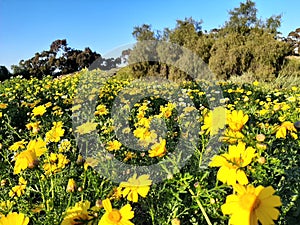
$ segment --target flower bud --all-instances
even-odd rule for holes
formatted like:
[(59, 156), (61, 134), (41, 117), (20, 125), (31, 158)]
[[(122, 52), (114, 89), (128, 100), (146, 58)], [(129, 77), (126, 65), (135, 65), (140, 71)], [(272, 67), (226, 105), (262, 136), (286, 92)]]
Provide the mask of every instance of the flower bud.
[(258, 163), (263, 164), (267, 161), (266, 160), (265, 157), (261, 157), (258, 159)]
[(66, 190), (68, 192), (75, 192), (76, 188), (76, 181), (75, 183), (74, 179), (69, 179), (68, 184)]
[(266, 138), (264, 134), (259, 134), (256, 136), (256, 140), (259, 142), (263, 142), (265, 139)]
[(172, 218), (171, 225), (180, 225), (180, 220), (178, 218), (174, 218), (173, 220)]
[(98, 207), (100, 208), (103, 207), (102, 202), (102, 201), (103, 200), (98, 199), (100, 200), (97, 200), (95, 204), (97, 208)]
[(262, 143), (258, 143), (257, 142), (256, 147), (258, 150), (262, 150), (263, 151), (267, 149), (267, 145)]
[(7, 181), (8, 180), (4, 179), (2, 180), (1, 181), (1, 186), (5, 186), (7, 182)]

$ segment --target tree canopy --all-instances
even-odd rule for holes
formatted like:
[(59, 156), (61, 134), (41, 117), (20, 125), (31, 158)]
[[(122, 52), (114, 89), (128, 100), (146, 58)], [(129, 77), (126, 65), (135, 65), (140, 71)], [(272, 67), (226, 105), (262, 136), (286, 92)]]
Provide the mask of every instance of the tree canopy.
[[(187, 75), (169, 65), (163, 65), (154, 61), (149, 62), (144, 54), (150, 54), (160, 56), (164, 55), (162, 49), (156, 49), (156, 52), (147, 52), (147, 49), (139, 48), (142, 42), (148, 40), (167, 41), (189, 49), (197, 54), (204, 62), (208, 64), (210, 69), (215, 73), (217, 77), (226, 79), (234, 75), (240, 76), (244, 73), (252, 73), (267, 80), (271, 79), (277, 76), (284, 62), (285, 57), (291, 54), (292, 49), (291, 43), (279, 40), (278, 36), (279, 34), (278, 29), (281, 24), (281, 15), (274, 15), (264, 20), (257, 18), (257, 9), (254, 1), (248, 0), (239, 4), (241, 5), (229, 11), (229, 18), (221, 28), (215, 28), (208, 32), (202, 30), (202, 20), (196, 21), (192, 18), (186, 18), (183, 20), (177, 20), (174, 29), (166, 28), (162, 31), (158, 31), (152, 30), (151, 26), (147, 24), (140, 26), (134, 27), (133, 36), (137, 39), (137, 44), (130, 53), (129, 60), (136, 61), (137, 56), (144, 60), (131, 66), (133, 73), (138, 77), (149, 75), (158, 75), (167, 78), (181, 79), (186, 79)], [(294, 44), (299, 42), (299, 31), (290, 34)], [(176, 59), (176, 53), (173, 57), (174, 60), (183, 60), (188, 65), (194, 63), (186, 59)]]
[(18, 65), (12, 65), (13, 75), (22, 75), (26, 78), (31, 77), (29, 76), (41, 77), (45, 75), (51, 75), (55, 76), (59, 75), (72, 73), (80, 70), (91, 65), (96, 59), (100, 64), (100, 69), (106, 69), (115, 68), (118, 63), (120, 63), (120, 58), (114, 59), (112, 58), (108, 59), (102, 58), (100, 54), (93, 52), (90, 48), (86, 47), (84, 50), (80, 50), (74, 49), (68, 46), (66, 39), (59, 39), (52, 42), (49, 50), (45, 50), (39, 53), (35, 53), (35, 56), (27, 60), (21, 60)]

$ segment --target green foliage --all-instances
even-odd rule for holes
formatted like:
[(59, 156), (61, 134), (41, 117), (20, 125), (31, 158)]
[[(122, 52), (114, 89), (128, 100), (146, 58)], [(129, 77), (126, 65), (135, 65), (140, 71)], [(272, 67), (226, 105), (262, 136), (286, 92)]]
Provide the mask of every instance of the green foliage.
[[(155, 61), (156, 58), (163, 59), (170, 57), (175, 64), (180, 61), (191, 67), (193, 63), (191, 59), (179, 59), (180, 52), (171, 52), (166, 49), (159, 48), (149, 52), (146, 48), (141, 48), (142, 42), (149, 40), (166, 41), (185, 48), (189, 49), (200, 57), (220, 79), (227, 79), (233, 76), (240, 76), (245, 73), (251, 73), (255, 74), (254, 79), (266, 80), (271, 80), (278, 76), (280, 70), (284, 62), (285, 57), (291, 54), (293, 49), (290, 42), (282, 41), (278, 40), (278, 29), (281, 24), (281, 15), (274, 15), (264, 21), (257, 17), (257, 10), (253, 1), (248, 0), (244, 3), (240, 3), (240, 6), (229, 11), (229, 19), (221, 29), (212, 29), (209, 33), (203, 32), (201, 27), (202, 21), (196, 21), (191, 18), (187, 18), (184, 20), (177, 20), (176, 25), (174, 29), (165, 28), (163, 32), (153, 31), (150, 25), (143, 25), (140, 27), (135, 27), (133, 34), (138, 42), (130, 53), (129, 60), (135, 61), (139, 61), (139, 63), (132, 65), (133, 77), (154, 76), (158, 76), (174, 80), (180, 80), (189, 79), (189, 76), (172, 65), (168, 65)], [(293, 40), (299, 36), (297, 32), (290, 33), (290, 39)]]
[(223, 38), (218, 38), (212, 47), (211, 52), (211, 57), (209, 61), (209, 66), (212, 71), (216, 74), (218, 78), (223, 78), (227, 79), (231, 76), (235, 74), (236, 75), (241, 75), (249, 65), (248, 64), (251, 59), (251, 54), (249, 54), (249, 49), (248, 51), (244, 48), (245, 42), (245, 36), (238, 33), (232, 33), (227, 35)]
[[(57, 79), (48, 76), (40, 80), (36, 78), (28, 80), (17, 77), (4, 81), (0, 86), (0, 124), (0, 166), (1, 172), (0, 213), (6, 215), (10, 212), (21, 212), (30, 218), (30, 224), (60, 224), (65, 216), (64, 212), (80, 201), (89, 200), (93, 223), (96, 224), (104, 213), (104, 209), (100, 208), (95, 212), (91, 208), (106, 198), (111, 198), (113, 207), (118, 209), (126, 204), (131, 204), (134, 214), (133, 223), (137, 225), (150, 225), (157, 224), (168, 225), (179, 219), (181, 224), (207, 224), (206, 214), (212, 224), (228, 225), (228, 216), (224, 216), (221, 209), (228, 195), (232, 194), (232, 188), (216, 180), (217, 168), (202, 168), (203, 154), (211, 137), (209, 134), (199, 133), (199, 140), (195, 140), (194, 153), (182, 168), (171, 171), (165, 168), (170, 175), (160, 183), (153, 183), (148, 194), (145, 198), (140, 197), (136, 204), (123, 197), (116, 198), (116, 185), (90, 166), (85, 168), (87, 161), (77, 159), (80, 153), (74, 137), (78, 134), (72, 125), (72, 114), (84, 113), (81, 107), (90, 106), (84, 101), (74, 101), (80, 77), (86, 74), (87, 70)], [(293, 131), (299, 138), (292, 137), (289, 129), (284, 138), (276, 138), (276, 132), (283, 121), (299, 122), (299, 88), (295, 87), (281, 90), (266, 89), (260, 84), (241, 84), (223, 82), (219, 84), (222, 91), (227, 111), (241, 110), (250, 117), (240, 131), (244, 136), (241, 141), (256, 149), (257, 156), (248, 166), (242, 169), (246, 171), (250, 182), (255, 185), (273, 186), (282, 201), (279, 220), (275, 224), (282, 225), (297, 224), (300, 218), (299, 207), (300, 172), (299, 143), (300, 130)], [(99, 138), (105, 146), (109, 140), (118, 140), (110, 113), (116, 97), (130, 85), (132, 77), (128, 80), (125, 73), (131, 73), (130, 68), (122, 68), (115, 77), (110, 77), (101, 90), (95, 90), (89, 97), (94, 98), (100, 93), (98, 103), (107, 106), (108, 114), (95, 116)], [(9, 149), (15, 142), (22, 140), (29, 141), (40, 137), (44, 139), (47, 133), (52, 129), (53, 122), (63, 122), (64, 135), (60, 137), (58, 142), (47, 142), (47, 151), (32, 168), (27, 168), (19, 174), (12, 174), (16, 163), (12, 158), (26, 150), (27, 146), (15, 152)], [(204, 118), (209, 109), (206, 96), (209, 92), (204, 93), (197, 82), (184, 82), (179, 85), (194, 102), (201, 125), (205, 123)], [(142, 162), (149, 163), (169, 158), (167, 154), (159, 158), (150, 158), (147, 152), (132, 151), (125, 144), (118, 150), (110, 151), (110, 154), (127, 163), (137, 165)], [(149, 118), (158, 114), (161, 106), (168, 101), (151, 96), (141, 100), (131, 108), (129, 120), (133, 130), (134, 128), (140, 103), (148, 103), (144, 118)], [(166, 136), (168, 140), (167, 151), (173, 152), (172, 145), (176, 144), (177, 134), (181, 135), (180, 130), (172, 133), (174, 125), (180, 125), (180, 116), (174, 110), (170, 118), (163, 118), (168, 132)], [(61, 170), (46, 174), (45, 164), (50, 161), (49, 157), (50, 153), (61, 153), (70, 161)], [(27, 181), (24, 193), (19, 196), (10, 197), (9, 193), (17, 184), (21, 176)], [(33, 116), (32, 110), (41, 105), (47, 105), (46, 113), (41, 116)], [(77, 186), (72, 193), (65, 189), (70, 178), (75, 180)], [(144, 90), (128, 89), (123, 97), (142, 94)], [(26, 125), (33, 122), (39, 122), (38, 130), (35, 134)], [(218, 150), (223, 154), (231, 144), (224, 142)], [(66, 140), (70, 142), (70, 148), (61, 152), (60, 147)], [(265, 140), (256, 140), (257, 134), (264, 134)], [(9, 208), (4, 207), (8, 200), (13, 205)], [(183, 159), (176, 155), (177, 164)], [(105, 75), (105, 73), (97, 71), (96, 75)], [(92, 77), (92, 72), (88, 72), (87, 77)], [(128, 156), (129, 150), (133, 155)]]
[(246, 2), (245, 3), (241, 2), (239, 7), (229, 11), (229, 15), (230, 15), (229, 21), (226, 22), (225, 25), (224, 29), (230, 33), (235, 32), (236, 32), (243, 35), (247, 34), (251, 29), (252, 28), (256, 26), (258, 22), (257, 15), (257, 10), (255, 6), (255, 2), (254, 2), (250, 0), (246, 0)]
[(10, 78), (11, 75), (7, 68), (4, 66), (0, 66), (0, 81), (3, 81)]
[(292, 31), (289, 33), (286, 41), (292, 46), (294, 50), (293, 53), (295, 55), (299, 55), (300, 53), (300, 28), (296, 28), (295, 31)]
[(95, 52), (92, 52), (90, 48), (86, 48), (83, 50), (79, 50), (68, 47), (67, 42), (64, 38), (63, 40), (57, 40), (53, 41), (51, 45), (49, 50), (36, 53), (35, 56), (30, 59), (26, 60), (21, 60), (18, 66), (13, 64), (12, 69), (14, 75), (21, 75), (26, 78), (33, 76), (40, 78), (46, 75), (51, 75), (55, 76), (67, 74), (79, 71), (82, 69), (87, 68), (94, 62), (98, 62), (97, 63), (96, 67), (104, 70), (108, 70), (112, 68), (115, 68), (118, 63), (120, 63), (120, 58), (114, 59), (105, 59), (101, 57), (101, 55)]
[[(201, 25), (203, 21), (196, 21), (191, 18), (187, 18), (184, 20), (177, 20), (176, 25), (174, 29), (165, 28), (162, 36), (159, 32), (152, 31), (150, 26), (145, 24), (140, 27), (135, 27), (133, 34), (138, 42), (130, 52), (128, 61), (131, 65), (133, 76), (137, 78), (148, 76), (156, 76), (174, 80), (184, 80), (189, 79), (189, 75), (177, 68), (175, 64), (184, 64), (188, 67), (193, 67), (194, 62), (190, 59), (180, 57), (183, 50), (178, 47), (178, 49), (173, 48), (171, 52), (168, 46), (160, 45), (156, 48), (154, 46), (149, 50), (147, 41), (163, 41), (171, 43), (193, 51), (206, 62), (208, 62), (210, 55), (210, 49), (214, 42), (214, 35), (203, 33)], [(158, 61), (168, 62), (171, 64), (159, 62)]]
[(252, 29), (248, 35), (242, 35), (238, 33), (230, 33), (223, 37), (218, 38), (218, 39), (213, 46), (211, 52), (211, 57), (209, 63), (210, 69), (220, 78), (227, 79), (233, 76), (239, 76), (245, 73), (251, 73), (255, 75), (254, 79), (265, 80), (273, 80), (278, 74), (284, 61), (284, 59), (291, 51), (290, 46), (286, 43), (275, 40), (272, 34), (269, 33), (260, 29)]

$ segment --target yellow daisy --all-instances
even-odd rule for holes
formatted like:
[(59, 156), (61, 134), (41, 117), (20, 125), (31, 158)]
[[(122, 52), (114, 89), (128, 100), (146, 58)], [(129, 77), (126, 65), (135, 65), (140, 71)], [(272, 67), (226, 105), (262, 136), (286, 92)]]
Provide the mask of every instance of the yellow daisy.
[(230, 222), (231, 225), (257, 225), (259, 220), (262, 225), (269, 225), (274, 224), (274, 220), (278, 218), (279, 214), (279, 210), (275, 208), (281, 206), (281, 201), (279, 197), (274, 195), (275, 190), (271, 186), (265, 187), (261, 186), (255, 187), (251, 185), (245, 187), (241, 185), (234, 185), (234, 189), (236, 193), (231, 195), (227, 196), (225, 204), (221, 206), (222, 212), (225, 214), (231, 215)]
[(241, 110), (237, 111), (235, 110), (230, 113), (228, 113), (227, 118), (227, 122), (231, 130), (236, 131), (240, 131), (249, 119), (248, 115), (244, 115), (243, 111)]
[(241, 184), (248, 184), (248, 179), (243, 169), (241, 168), (245, 167), (251, 163), (253, 158), (256, 156), (255, 149), (251, 147), (246, 148), (245, 143), (240, 142), (236, 145), (229, 145), (229, 152), (221, 155), (214, 156), (211, 161), (209, 166), (214, 167), (220, 167), (220, 168), (217, 174), (217, 179), (229, 185), (233, 185), (237, 182)]
[[(61, 224), (62, 225), (66, 225), (85, 224), (90, 224), (93, 222), (83, 223), (90, 220), (93, 218), (89, 213), (88, 211), (90, 207), (90, 202), (88, 201), (81, 202), (83, 201), (76, 203), (74, 207), (71, 207), (66, 210), (64, 219), (63, 220)], [(78, 221), (82, 221), (82, 223), (80, 222)]]
[(91, 122), (87, 122), (82, 124), (76, 128), (76, 132), (82, 135), (85, 134), (92, 132), (92, 131), (96, 130), (96, 128), (98, 124), (96, 123)]
[(149, 155), (149, 157), (161, 157), (165, 155), (166, 151), (166, 141), (165, 139), (161, 139), (159, 143), (154, 144), (151, 148), (152, 149), (148, 151)]
[(107, 147), (106, 148), (108, 151), (119, 150), (122, 145), (119, 141), (115, 140), (111, 141), (110, 140), (107, 144)]
[(112, 207), (111, 203), (109, 199), (104, 199), (106, 200), (103, 200), (102, 204), (106, 212), (105, 213), (101, 218), (101, 219), (98, 224), (99, 225), (135, 225), (129, 220), (132, 219), (134, 216), (134, 211), (132, 211), (132, 206), (131, 208), (130, 204), (127, 204), (120, 209), (120, 210), (112, 208)]
[(146, 197), (150, 189), (150, 186), (152, 182), (153, 181), (149, 180), (149, 175), (142, 175), (137, 178), (137, 174), (134, 174), (133, 177), (129, 178), (128, 181), (129, 182), (121, 182), (119, 186), (120, 187), (125, 189), (121, 191), (124, 198), (126, 195), (128, 200), (134, 202), (138, 202), (138, 195), (143, 196), (141, 197)]
[(33, 115), (36, 116), (42, 116), (46, 111), (46, 107), (43, 105), (42, 105), (35, 107), (32, 111)]
[(0, 225), (27, 225), (29, 222), (29, 218), (24, 215), (25, 214), (15, 212), (11, 212), (6, 216), (1, 217), (0, 220)]

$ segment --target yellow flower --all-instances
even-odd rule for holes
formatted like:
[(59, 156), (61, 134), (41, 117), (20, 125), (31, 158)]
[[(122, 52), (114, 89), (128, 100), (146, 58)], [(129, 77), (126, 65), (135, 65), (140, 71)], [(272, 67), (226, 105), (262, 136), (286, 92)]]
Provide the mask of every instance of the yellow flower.
[[(0, 209), (3, 211), (11, 211), (11, 210), (15, 203), (14, 201), (7, 200), (5, 201), (1, 201), (0, 204)], [(0, 214), (0, 219), (1, 217), (1, 212)]]
[(245, 173), (242, 169), (251, 163), (253, 158), (256, 156), (254, 148), (250, 147), (245, 148), (245, 143), (240, 142), (236, 145), (229, 145), (229, 152), (221, 155), (217, 155), (213, 157), (211, 162), (210, 162), (209, 166), (214, 167), (220, 167), (220, 168), (217, 174), (217, 179), (224, 183), (226, 183), (229, 185), (233, 185), (237, 182), (241, 184), (248, 184), (248, 179)]
[(60, 120), (59, 122), (53, 122), (53, 126), (50, 131), (49, 130), (46, 134), (46, 142), (59, 142), (61, 138), (64, 134), (65, 129), (62, 129), (63, 124)]
[(120, 187), (125, 189), (121, 191), (124, 198), (126, 195), (128, 200), (134, 202), (138, 202), (138, 195), (143, 196), (141, 197), (146, 197), (150, 189), (150, 186), (152, 182), (153, 181), (149, 180), (149, 175), (142, 175), (137, 178), (137, 174), (134, 174), (133, 177), (129, 178), (128, 181), (129, 182), (121, 182), (119, 186)]
[(91, 132), (95, 130), (96, 130), (96, 128), (98, 124), (96, 123), (91, 122), (87, 122), (85, 123), (84, 123), (76, 128), (76, 132), (80, 134), (86, 134)]
[(16, 142), (12, 145), (9, 147), (9, 150), (13, 151), (17, 151), (19, 149), (23, 149), (26, 147), (23, 145), (27, 144), (27, 140), (26, 142), (23, 138), (23, 140)]
[(287, 122), (283, 122), (277, 129), (276, 136), (276, 138), (284, 138), (285, 140), (287, 133), (287, 131), (290, 131), (291, 136), (295, 139), (299, 138), (298, 137), (296, 133), (297, 133), (297, 130), (292, 122), (286, 121)]
[(33, 135), (34, 134), (38, 133), (39, 129), (40, 129), (39, 124), (40, 126), (40, 121), (36, 122), (33, 122), (26, 124), (26, 128), (29, 130), (32, 130)]
[(145, 146), (145, 147), (149, 145), (151, 143), (156, 140), (157, 136), (157, 135), (154, 130), (149, 130), (148, 128), (143, 127), (139, 127), (133, 131), (135, 137), (139, 138), (139, 144)]
[(27, 148), (27, 150), (30, 150), (35, 151), (35, 152), (38, 157), (42, 155), (46, 152), (47, 148), (46, 147), (46, 142), (44, 141), (40, 138), (34, 140), (32, 140), (28, 143)]
[(15, 160), (16, 162), (14, 168), (14, 174), (17, 174), (21, 172), (21, 170), (25, 170), (27, 168), (32, 168), (38, 163), (38, 159), (35, 152), (31, 150), (25, 150), (16, 156)]
[(66, 152), (70, 150), (71, 146), (71, 142), (69, 140), (65, 139), (64, 138), (58, 146), (59, 150), (59, 152)]
[(127, 204), (120, 209), (120, 210), (112, 208), (112, 207), (111, 203), (109, 199), (104, 199), (106, 200), (103, 200), (102, 204), (106, 212), (105, 213), (101, 218), (101, 219), (98, 224), (99, 225), (135, 225), (129, 220), (132, 219), (134, 216), (134, 211), (132, 211), (132, 206), (131, 208), (130, 204)]
[(161, 139), (159, 143), (154, 144), (151, 148), (152, 149), (148, 151), (149, 155), (149, 157), (161, 157), (165, 155), (166, 151), (166, 141), (165, 139)]
[(291, 96), (287, 98), (287, 101), (291, 102), (295, 102), (296, 101), (296, 97), (295, 96)]
[(164, 117), (165, 118), (169, 118), (172, 114), (173, 109), (177, 106), (173, 103), (168, 103), (167, 106), (160, 106), (160, 115), (159, 113), (158, 118)]
[(201, 128), (202, 130), (206, 130), (206, 134), (210, 133), (210, 135), (214, 135), (218, 133), (219, 129), (225, 128), (224, 127), (226, 123), (226, 109), (222, 107), (218, 107), (213, 110), (209, 112), (208, 113), (204, 118), (204, 124)]
[(281, 206), (281, 202), (279, 196), (273, 195), (275, 191), (271, 186), (265, 187), (261, 186), (255, 187), (251, 185), (245, 187), (241, 185), (234, 185), (234, 189), (236, 193), (231, 195), (227, 196), (225, 204), (221, 206), (222, 212), (225, 214), (231, 215), (230, 224), (235, 225), (257, 225), (259, 220), (262, 225), (267, 225), (274, 224), (274, 220), (278, 218), (279, 214), (279, 210), (275, 208)]
[(0, 103), (0, 109), (4, 109), (7, 108), (8, 104), (4, 103)]
[(86, 158), (86, 159), (84, 163), (84, 170), (87, 170), (89, 166), (93, 168), (94, 167), (98, 165), (99, 164), (99, 160), (91, 157), (90, 157)]
[(32, 111), (33, 115), (36, 116), (42, 116), (46, 111), (46, 107), (43, 105), (39, 105), (41, 106), (35, 107)]
[[(88, 222), (89, 223), (84, 223), (84, 221), (88, 221), (93, 218), (93, 217), (89, 215), (88, 209), (90, 208), (90, 202), (88, 201), (84, 201), (86, 202), (80, 202), (76, 203), (74, 207), (68, 208), (65, 213), (65, 216), (61, 224), (62, 225), (68, 225), (83, 224), (88, 224), (88, 225), (92, 224), (92, 221)], [(80, 222), (78, 221), (82, 221), (82, 223)]]
[(38, 157), (42, 155), (46, 152), (46, 144), (43, 140), (39, 138), (39, 139), (32, 140), (28, 143), (27, 148), (27, 149), (16, 156), (15, 159), (14, 174), (17, 174), (21, 172), (21, 170), (25, 170), (27, 168), (34, 168), (34, 167), (38, 162)]
[(49, 157), (49, 158), (44, 161), (45, 163), (43, 166), (44, 171), (45, 169), (45, 174), (47, 175), (51, 175), (52, 173), (56, 173), (61, 171), (61, 170), (71, 161), (67, 159), (67, 157), (60, 153), (59, 154), (53, 153), (51, 153)]
[(11, 212), (6, 216), (1, 217), (0, 220), (0, 225), (27, 225), (29, 222), (29, 218), (24, 215), (25, 214), (15, 212)]
[(49, 102), (45, 104), (46, 109), (47, 108), (53, 105), (51, 104), (53, 103)]
[(227, 118), (227, 122), (231, 130), (236, 131), (240, 131), (249, 119), (248, 115), (244, 115), (243, 111), (241, 110), (237, 111), (235, 110), (230, 113), (228, 113)]
[(101, 104), (96, 107), (96, 112), (93, 114), (98, 115), (107, 115), (108, 113), (108, 111), (105, 105), (103, 104)]
[(9, 192), (9, 196), (12, 197), (16, 195), (18, 196), (16, 197), (20, 197), (23, 194), (25, 193), (25, 189), (27, 184), (27, 181), (22, 177), (20, 177), (19, 180), (19, 185), (13, 187), (11, 191)]
[(121, 199), (122, 195), (122, 189), (124, 188), (120, 187), (114, 187), (113, 190), (112, 198), (117, 199)]
[(79, 110), (81, 107), (81, 106), (79, 103), (78, 105), (74, 105), (71, 109), (72, 112)]
[(230, 130), (232, 129), (227, 129), (225, 132), (224, 136), (221, 137), (221, 140), (225, 142), (228, 142), (230, 144), (234, 144), (240, 141), (244, 138), (244, 135), (240, 132), (237, 131), (237, 132)]
[(144, 117), (138, 120), (138, 121), (135, 125), (135, 126), (139, 126), (147, 128), (150, 128), (151, 119), (150, 118), (146, 118)]
[(294, 86), (290, 89), (293, 91), (297, 91), (298, 88), (295, 86)]
[(107, 148), (105, 148), (109, 151), (119, 150), (122, 145), (119, 141), (115, 140), (111, 141), (110, 140), (107, 144)]

